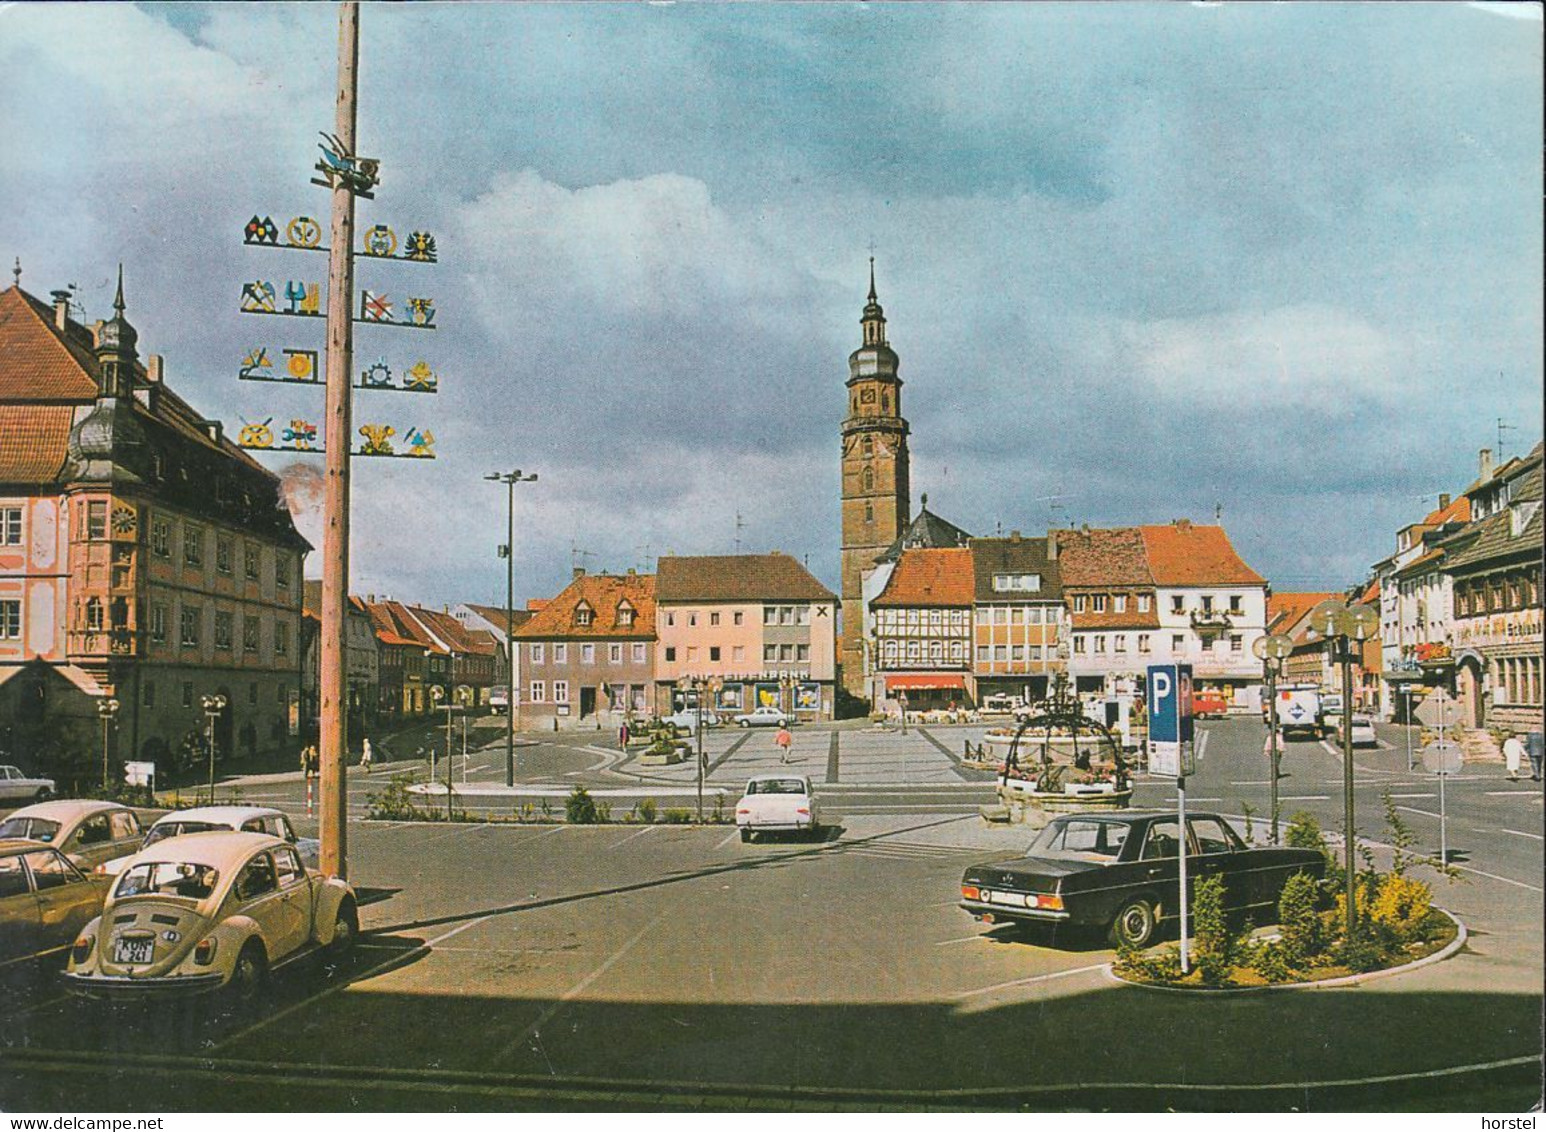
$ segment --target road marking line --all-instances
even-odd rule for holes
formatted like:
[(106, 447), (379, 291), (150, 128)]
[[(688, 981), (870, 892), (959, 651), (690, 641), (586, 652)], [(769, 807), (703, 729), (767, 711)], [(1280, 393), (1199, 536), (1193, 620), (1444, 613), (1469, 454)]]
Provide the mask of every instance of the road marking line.
[(1433, 798), (1437, 795), (1431, 792), (1425, 793), (1411, 793), (1391, 794), (1392, 799), (1406, 799)]
[(1484, 792), (1485, 796), (1524, 797), (1535, 797), (1532, 793), (1520, 790), (1506, 790), (1502, 791), (1488, 791)]
[(1311, 795), (1309, 796), (1280, 796), (1279, 802), (1294, 801), (1329, 800), (1329, 795)]
[[(1543, 891), (1541, 887), (1504, 877), (1465, 865), (1458, 865), (1451, 863), (1451, 867), (1457, 868), (1463, 871), (1474, 873), (1492, 879), (1539, 893)], [(1437, 856), (1437, 852), (1433, 856)]]
[(434, 950), (434, 946), (490, 919), (497, 914), (489, 914), (464, 923), (420, 944), (407, 952), (399, 951), (395, 954), (347, 981), (328, 988), (317, 994), (303, 999), (268, 1017), (259, 1020), (208, 1048), (212, 1052), (224, 1049), (244, 1039), (257, 1031), (285, 1018), (305, 1007), (313, 1005), (359, 982), (363, 982), (396, 963), (418, 954)]
[(1200, 738), (1195, 744), (1195, 752), (1197, 760), (1201, 760), (1205, 757), (1205, 753), (1207, 745), (1211, 732), (1207, 730), (1202, 730)]
[(1501, 832), (1507, 833), (1539, 841), (1546, 840), (1542, 835), (1532, 833), (1523, 831), (1519, 831), (1505, 828), (1501, 828)]
[(646, 826), (641, 829), (631, 834), (608, 848), (614, 850), (629, 842), (650, 832), (657, 827), (653, 826)]
[(509, 1058), (524, 1047), (530, 1039), (572, 1000), (600, 978), (674, 909), (668, 908), (658, 913), (648, 924), (626, 942), (597, 969), (563, 994), (560, 998), (541, 1013), (535, 1021), (501, 1052), (501, 1058)]
[(1436, 813), (1407, 806), (1397, 806), (1396, 809), (1437, 819), (1443, 820), (1443, 815)]
[(738, 827), (735, 831), (728, 835), (720, 842), (714, 846), (715, 850), (725, 847), (740, 836), (740, 831)]
[(981, 934), (974, 934), (974, 935), (943, 941), (935, 942), (934, 947), (943, 946), (986, 939), (987, 937)]
[(959, 993), (951, 997), (957, 1002), (996, 991), (1030, 985), (1077, 974), (1104, 970), (1109, 964), (1102, 963), (1083, 967), (1065, 970), (994, 985), (970, 991)]

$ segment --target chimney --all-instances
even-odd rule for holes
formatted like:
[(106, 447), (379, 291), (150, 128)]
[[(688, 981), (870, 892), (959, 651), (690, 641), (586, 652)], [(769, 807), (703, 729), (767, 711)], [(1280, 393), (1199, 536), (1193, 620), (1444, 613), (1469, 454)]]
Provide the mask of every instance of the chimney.
[(1048, 561), (1056, 561), (1058, 557), (1058, 532), (1055, 530), (1049, 530), (1046, 540), (1046, 557)]
[(1189, 530), (1191, 525), (1190, 520), (1179, 518), (1174, 520), (1173, 521), (1173, 526), (1179, 530)]
[(1011, 530), (1010, 535), (1010, 540), (1013, 542), (1019, 542), (1022, 538), (1021, 532), (1018, 530)]
[(1451, 499), (1451, 495), (1447, 493), (1440, 493), (1438, 497), (1438, 507), (1440, 511), (1444, 510), (1450, 505)]
[(53, 301), (54, 319), (57, 330), (64, 331), (67, 325), (70, 297), (70, 292), (66, 290), (53, 290), (50, 295)]
[(147, 357), (145, 377), (147, 381), (158, 384), (163, 381), (164, 365), (164, 356), (156, 354), (152, 354)]
[(574, 566), (572, 569), (572, 580), (576, 580), (584, 576), (586, 572), (584, 566)]
[(1491, 448), (1482, 448), (1479, 452), (1479, 478), (1486, 479), (1491, 477), (1494, 467), (1494, 456)]
[(630, 567), (627, 570), (627, 576), (631, 577), (636, 576), (636, 568)]

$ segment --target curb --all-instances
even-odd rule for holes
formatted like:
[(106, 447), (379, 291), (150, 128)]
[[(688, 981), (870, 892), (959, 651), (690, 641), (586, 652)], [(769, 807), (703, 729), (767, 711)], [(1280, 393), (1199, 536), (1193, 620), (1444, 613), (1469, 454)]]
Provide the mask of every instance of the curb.
[(1457, 929), (1456, 938), (1437, 952), (1395, 967), (1321, 980), (1250, 987), (1182, 987), (1140, 982), (1127, 979), (1115, 973), (1112, 963), (1103, 967), (1103, 972), (1111, 982), (1146, 990), (1177, 994), (1234, 995), (1266, 993), (1289, 990), (1327, 988), (1351, 986), (1390, 976), (1406, 973), (1450, 958), (1464, 947), (1468, 938), (1468, 930), (1459, 917), (1447, 910), (1435, 906), (1434, 910), (1439, 911), (1453, 922)]

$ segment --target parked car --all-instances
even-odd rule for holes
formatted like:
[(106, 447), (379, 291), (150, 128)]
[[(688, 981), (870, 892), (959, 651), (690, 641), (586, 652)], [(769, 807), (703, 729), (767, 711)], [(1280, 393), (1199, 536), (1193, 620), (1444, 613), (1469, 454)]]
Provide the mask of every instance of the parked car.
[(348, 883), (304, 868), (294, 846), (277, 837), (247, 832), (209, 832), (166, 839), (136, 854), (118, 877), (98, 918), (90, 922), (75, 939), (65, 977), (70, 992), (89, 997), (173, 996), (211, 992), (228, 987), (243, 1001), (254, 999), (272, 971), (321, 950), (340, 955), (351, 947), (359, 930), (356, 897)]
[[(239, 831), (263, 833), (278, 837), (295, 846), (307, 868), (319, 868), (320, 842), (316, 839), (298, 837), (288, 816), (282, 811), (269, 807), (226, 805), (201, 807), (167, 813), (153, 823), (141, 842), (141, 848), (147, 848), (171, 837), (214, 831)], [(126, 855), (98, 865), (96, 871), (113, 875), (122, 871), (129, 859)]]
[[(1178, 821), (1175, 813), (1130, 811), (1117, 814), (1072, 814), (1054, 818), (1038, 835), (1023, 858), (973, 865), (965, 871), (961, 883), (962, 908), (982, 922), (1020, 921), (1105, 929), (1112, 944), (1142, 947), (1151, 943), (1161, 923), (1176, 916), (1180, 841)], [(1226, 886), (1226, 906), (1232, 910), (1266, 908), (1272, 917), (1284, 884), (1297, 871), (1319, 878), (1324, 873), (1325, 860), (1318, 850), (1247, 846), (1224, 818), (1211, 812), (1188, 815), (1188, 872), (1192, 881), (1222, 875)]]
[(27, 776), (18, 767), (11, 765), (0, 765), (0, 802), (29, 801), (43, 801), (51, 797), (55, 790), (55, 782), (51, 779)]
[[(681, 709), (674, 713), (662, 717), (662, 722), (671, 724), (680, 732), (695, 733), (699, 725), (698, 721), (699, 709), (689, 707)], [(718, 727), (722, 723), (719, 715), (710, 709), (702, 709), (702, 727), (707, 728)]]
[(783, 774), (766, 774), (752, 777), (747, 784), (743, 796), (736, 805), (736, 819), (742, 842), (749, 842), (762, 833), (781, 832), (814, 833), (819, 827), (819, 815), (812, 785), (809, 777)]
[(503, 714), (508, 710), (509, 696), (509, 687), (495, 687), (490, 690), (489, 705), (492, 714), (497, 715)]
[(1354, 747), (1369, 747), (1378, 746), (1379, 742), (1374, 726), (1372, 718), (1368, 716), (1355, 714), (1351, 718), (1351, 742)]
[(20, 838), (52, 845), (60, 850), (78, 867), (88, 871), (107, 861), (133, 853), (141, 847), (142, 833), (138, 818), (134, 811), (118, 803), (88, 800), (54, 800), (20, 808), (0, 822), (0, 838)]
[(750, 712), (736, 715), (732, 718), (732, 722), (741, 727), (768, 726), (792, 726), (796, 721), (795, 716), (770, 705), (761, 705)]
[(99, 914), (109, 882), (106, 878), (85, 875), (56, 849), (25, 839), (0, 840), (0, 971), (66, 951), (83, 926)]
[(1194, 692), (1192, 714), (1195, 719), (1223, 718), (1227, 716), (1230, 703), (1224, 693), (1210, 690)]

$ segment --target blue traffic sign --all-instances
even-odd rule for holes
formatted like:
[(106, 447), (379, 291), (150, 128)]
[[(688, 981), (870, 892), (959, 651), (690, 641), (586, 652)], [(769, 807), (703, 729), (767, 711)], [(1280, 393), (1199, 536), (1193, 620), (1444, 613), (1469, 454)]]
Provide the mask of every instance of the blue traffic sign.
[(1189, 743), (1194, 739), (1193, 724), (1192, 669), (1190, 665), (1173, 664), (1169, 665), (1150, 665), (1147, 670), (1147, 694), (1149, 717), (1149, 737), (1151, 741), (1161, 743)]

